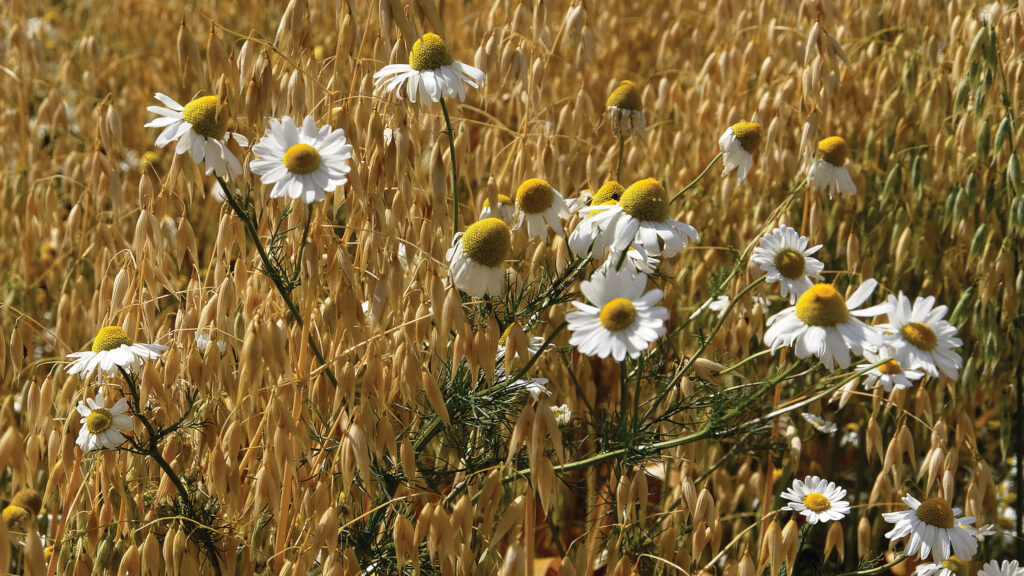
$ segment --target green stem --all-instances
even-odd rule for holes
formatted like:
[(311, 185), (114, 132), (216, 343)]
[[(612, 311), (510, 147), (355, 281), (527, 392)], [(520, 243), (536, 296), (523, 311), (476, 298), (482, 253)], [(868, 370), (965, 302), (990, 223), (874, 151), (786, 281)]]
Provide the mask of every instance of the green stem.
[(884, 565), (875, 568), (859, 571), (848, 572), (840, 574), (839, 576), (871, 576), (887, 572), (891, 568), (899, 564), (907, 559), (907, 556), (901, 552), (890, 562)]
[(454, 203), (453, 220), (453, 238), (459, 231), (459, 207), (457, 166), (454, 142), (454, 133), (451, 121), (444, 98), (440, 97), (440, 102), (447, 129), (447, 133), (449, 140), (450, 157), (452, 173), (452, 179), (451, 186)]
[(702, 172), (692, 181), (671, 199), (672, 203), (680, 198), (688, 191), (695, 187), (717, 162), (724, 155), (720, 152), (713, 158)]
[(616, 174), (616, 181), (621, 181), (621, 172), (623, 161), (624, 148), (624, 144), (625, 136), (620, 134), (619, 137), (619, 150), (617, 167)]
[(718, 376), (726, 375), (738, 369), (748, 363), (758, 358), (771, 354), (771, 349), (766, 349), (751, 355), (737, 363), (717, 373)]

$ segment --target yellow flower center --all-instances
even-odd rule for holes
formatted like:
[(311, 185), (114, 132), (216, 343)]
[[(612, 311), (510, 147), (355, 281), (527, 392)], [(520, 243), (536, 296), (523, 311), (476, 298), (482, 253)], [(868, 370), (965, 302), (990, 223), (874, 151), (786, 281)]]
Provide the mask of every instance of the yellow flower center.
[(949, 570), (958, 576), (965, 576), (970, 573), (968, 563), (960, 559), (955, 556), (951, 556), (950, 558), (940, 563), (942, 567)]
[[(501, 194), (497, 194), (497, 202), (499, 205), (506, 204), (511, 204), (512, 202), (509, 196)], [(483, 207), (490, 207), (489, 199), (484, 198)]]
[(621, 184), (616, 181), (607, 182), (599, 188), (592, 201), (592, 205), (599, 205), (607, 203), (610, 201), (619, 201), (626, 189)]
[(895, 360), (891, 360), (883, 364), (878, 367), (878, 370), (884, 374), (889, 375), (893, 375), (902, 374), (903, 371), (899, 363)]
[(409, 59), (409, 64), (412, 69), (418, 71), (435, 70), (453, 63), (454, 58), (442, 39), (435, 33), (426, 33), (414, 43)]
[(843, 138), (836, 136), (822, 139), (818, 144), (818, 150), (820, 154), (826, 161), (835, 166), (842, 166), (846, 162), (849, 150), (847, 144)]
[(93, 434), (99, 434), (108, 430), (112, 425), (113, 418), (111, 412), (104, 408), (91, 411), (86, 420), (86, 426), (89, 432)]
[(792, 280), (798, 279), (804, 274), (805, 266), (805, 258), (801, 252), (791, 248), (787, 248), (778, 252), (775, 257), (774, 262), (775, 266), (783, 277)]
[(920, 505), (916, 511), (917, 518), (926, 524), (935, 527), (947, 529), (954, 527), (955, 516), (949, 503), (942, 498), (937, 497), (924, 500)]
[(831, 284), (816, 284), (801, 295), (796, 304), (796, 315), (805, 325), (827, 327), (834, 326), (845, 322), (849, 317), (849, 311), (843, 298)]
[(752, 153), (759, 147), (762, 135), (761, 124), (754, 122), (739, 122), (732, 126), (733, 133), (747, 152)]
[[(14, 504), (11, 504), (4, 508), (2, 514), (3, 521), (7, 524), (8, 528), (16, 527), (18, 526), (29, 518), (29, 512), (22, 507)], [(3, 545), (7, 545), (6, 541)]]
[(616, 298), (605, 304), (601, 309), (599, 316), (600, 321), (603, 327), (610, 331), (621, 331), (631, 326), (636, 318), (636, 311), (635, 307), (631, 301), (625, 298)]
[(622, 193), (619, 203), (624, 212), (637, 219), (643, 221), (661, 222), (668, 218), (668, 197), (664, 187), (655, 179), (649, 178), (634, 183)]
[(510, 228), (500, 218), (488, 218), (472, 224), (468, 227), (461, 240), (463, 250), (470, 259), (479, 264), (489, 267), (499, 266), (507, 259), (511, 249)]
[(554, 194), (554, 190), (545, 180), (537, 178), (533, 178), (527, 180), (520, 185), (517, 192), (517, 202), (520, 209), (524, 212), (530, 214), (542, 213), (552, 205)]
[(123, 345), (130, 345), (133, 343), (124, 330), (119, 326), (107, 326), (100, 329), (93, 342), (92, 351), (96, 353), (103, 351), (107, 351), (116, 349)]
[(193, 100), (184, 106), (182, 113), (183, 118), (192, 126), (192, 130), (202, 136), (215, 139), (221, 139), (226, 132), (228, 120), (226, 112), (223, 106), (218, 112), (218, 96), (205, 96)]
[(283, 162), (286, 168), (291, 172), (297, 174), (308, 174), (317, 170), (321, 162), (321, 156), (317, 149), (307, 144), (295, 144), (288, 148), (283, 158)]
[(808, 493), (803, 499), (804, 506), (814, 512), (819, 513), (828, 510), (831, 506), (830, 500), (820, 493)]
[(937, 345), (937, 336), (929, 325), (919, 322), (910, 322), (901, 328), (900, 333), (906, 341), (923, 351), (932, 351)]
[(612, 92), (609, 96), (606, 103), (606, 107), (616, 107), (621, 109), (642, 111), (642, 101), (640, 91), (632, 81), (622, 81)]

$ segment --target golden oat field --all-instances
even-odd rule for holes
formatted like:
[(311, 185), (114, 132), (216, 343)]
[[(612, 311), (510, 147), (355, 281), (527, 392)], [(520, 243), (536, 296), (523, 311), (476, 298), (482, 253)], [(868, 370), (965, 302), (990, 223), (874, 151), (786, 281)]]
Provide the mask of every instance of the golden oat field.
[(356, 575), (1021, 576), (1024, 430), (1024, 186), (1017, 146), (1024, 144), (1024, 3), (971, 0), (242, 0), (4, 0), (0, 15), (0, 565), (7, 573), (39, 575)]

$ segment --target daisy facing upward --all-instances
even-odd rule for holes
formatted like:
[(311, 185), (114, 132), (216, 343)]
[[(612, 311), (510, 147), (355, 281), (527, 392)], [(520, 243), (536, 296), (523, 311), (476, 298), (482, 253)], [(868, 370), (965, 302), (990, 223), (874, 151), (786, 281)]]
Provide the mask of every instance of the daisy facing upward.
[(830, 482), (817, 476), (808, 476), (803, 480), (795, 479), (792, 486), (781, 494), (781, 498), (791, 501), (781, 509), (792, 511), (804, 516), (809, 524), (840, 520), (850, 513), (850, 503), (844, 500), (847, 494), (846, 490), (837, 486), (834, 482)]
[(937, 497), (919, 501), (908, 494), (902, 500), (910, 509), (898, 512), (883, 513), (884, 520), (895, 525), (885, 536), (894, 541), (910, 536), (904, 553), (909, 557), (919, 553), (920, 560), (928, 559), (929, 555), (937, 562), (949, 560), (951, 553), (964, 560), (970, 560), (978, 550), (978, 544), (974, 529), (970, 526), (976, 519), (972, 517), (959, 517), (960, 509), (951, 507), (945, 499)]
[(250, 162), (250, 168), (254, 174), (259, 175), (263, 184), (271, 186), (270, 197), (300, 198), (307, 204), (325, 199), (326, 194), (345, 184), (350, 168), (348, 162), (352, 154), (352, 146), (348, 144), (343, 129), (334, 130), (328, 125), (318, 128), (313, 117), (308, 114), (299, 128), (289, 115), (280, 120), (272, 119), (264, 137), (253, 148), (253, 152), (258, 158)]
[(889, 316), (889, 322), (878, 327), (885, 337), (886, 345), (892, 348), (893, 358), (908, 368), (922, 371), (933, 377), (938, 377), (940, 373), (952, 379), (957, 378), (962, 364), (962, 358), (952, 349), (962, 347), (962, 341), (957, 336), (957, 329), (944, 319), (948, 310), (945, 305), (935, 307), (935, 297), (917, 298), (913, 302), (901, 292), (897, 295), (889, 295), (887, 302), (893, 309)]
[(812, 257), (823, 245), (808, 247), (808, 238), (801, 236), (793, 227), (781, 226), (766, 234), (761, 238), (751, 257), (751, 261), (757, 263), (766, 275), (766, 282), (771, 283), (779, 282), (780, 296), (788, 297), (791, 304), (817, 281), (822, 280), (823, 263)]
[(206, 165), (206, 174), (214, 174), (223, 177), (239, 175), (242, 171), (241, 163), (227, 147), (227, 141), (232, 138), (243, 148), (248, 146), (248, 140), (241, 134), (227, 131), (228, 117), (225, 105), (215, 96), (204, 96), (191, 101), (183, 106), (162, 93), (156, 93), (155, 97), (167, 107), (149, 106), (147, 110), (160, 116), (145, 125), (145, 127), (163, 128), (154, 145), (161, 148), (177, 140), (175, 154), (189, 153), (195, 163)]
[(490, 218), (476, 222), (469, 226), (464, 233), (459, 233), (453, 240), (453, 245), (448, 251), (446, 255), (450, 268), (450, 276), (454, 286), (472, 297), (478, 298), (488, 295), (499, 296), (503, 293), (505, 278), (505, 263), (511, 253), (511, 238), (509, 226), (497, 218)]

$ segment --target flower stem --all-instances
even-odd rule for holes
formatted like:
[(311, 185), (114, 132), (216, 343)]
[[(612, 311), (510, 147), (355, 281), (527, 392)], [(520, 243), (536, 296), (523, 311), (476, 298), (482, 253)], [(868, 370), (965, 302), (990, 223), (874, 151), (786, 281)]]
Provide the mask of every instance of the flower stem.
[(621, 181), (621, 172), (623, 161), (624, 148), (624, 144), (625, 136), (621, 134), (619, 136), (619, 150), (617, 167), (616, 174), (616, 181)]
[(700, 174), (692, 181), (672, 198), (672, 203), (680, 198), (687, 192), (696, 186), (717, 162), (722, 158), (723, 154), (720, 152), (714, 157)]
[(454, 133), (451, 121), (444, 98), (440, 97), (440, 102), (447, 129), (447, 133), (449, 141), (450, 157), (452, 173), (452, 180), (451, 185), (454, 204), (453, 217), (453, 238), (459, 231), (459, 212), (458, 179), (457, 166), (454, 142)]

